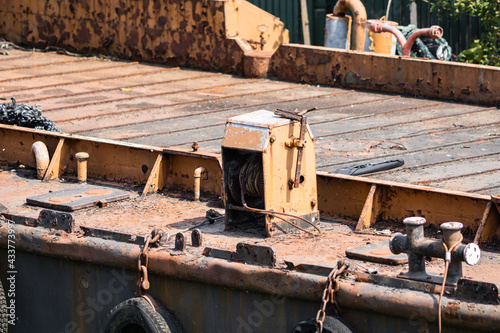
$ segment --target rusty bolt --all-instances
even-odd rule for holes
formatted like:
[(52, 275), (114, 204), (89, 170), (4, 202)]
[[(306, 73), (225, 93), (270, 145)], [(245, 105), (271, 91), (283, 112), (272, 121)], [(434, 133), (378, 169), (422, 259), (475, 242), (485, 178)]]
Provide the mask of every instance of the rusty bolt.
[(270, 143), (274, 143), (276, 140), (276, 136), (275, 135), (271, 135), (270, 138)]
[(312, 199), (311, 200), (311, 207), (315, 207), (317, 204), (317, 200), (318, 199), (314, 198)]
[(193, 141), (192, 148), (194, 152), (198, 151), (199, 147), (199, 145), (197, 141), (195, 141), (194, 143)]

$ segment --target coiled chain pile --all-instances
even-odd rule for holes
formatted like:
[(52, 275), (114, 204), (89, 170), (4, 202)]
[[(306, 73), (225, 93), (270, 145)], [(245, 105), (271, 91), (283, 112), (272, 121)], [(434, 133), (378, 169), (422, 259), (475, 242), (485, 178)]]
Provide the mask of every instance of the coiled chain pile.
[(41, 109), (37, 107), (16, 102), (15, 98), (11, 97), (12, 103), (8, 104), (0, 104), (0, 123), (5, 124), (44, 130), (56, 132), (62, 132), (57, 127), (54, 122), (42, 116), (41, 115)]

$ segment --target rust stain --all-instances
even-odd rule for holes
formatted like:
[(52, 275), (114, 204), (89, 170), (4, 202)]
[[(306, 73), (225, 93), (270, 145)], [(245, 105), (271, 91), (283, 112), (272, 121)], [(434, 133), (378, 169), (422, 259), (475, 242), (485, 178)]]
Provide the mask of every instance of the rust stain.
[[(117, 2), (91, 1), (49, 2), (44, 6), (40, 6), (33, 0), (21, 0), (7, 9), (0, 7), (0, 14), (11, 17), (10, 24), (0, 25), (0, 34), (7, 35), (12, 41), (25, 43), (40, 47), (55, 46), (82, 53), (106, 54), (126, 58), (141, 60), (157, 61), (169, 64), (190, 66), (233, 73), (243, 74), (244, 40), (258, 40), (259, 31), (254, 27), (264, 22), (273, 27), (266, 34), (266, 40), (272, 41), (265, 46), (273, 50), (279, 46), (279, 41), (288, 42), (288, 32), (279, 20), (262, 11), (253, 9), (242, 15), (235, 10), (233, 2), (221, 2), (200, 0), (176, 1), (140, 1), (125, 0)], [(240, 29), (241, 40), (227, 37), (235, 35), (228, 32)], [(248, 25), (245, 20), (249, 17), (255, 17)], [(247, 5), (239, 3), (242, 11)]]
[(101, 189), (97, 190), (89, 190), (82, 193), (85, 195), (93, 196), (100, 195), (105, 195), (113, 193), (113, 191), (104, 189)]
[[(270, 74), (275, 77), (285, 80), (315, 84), (324, 84), (391, 92), (435, 98), (448, 99), (498, 106), (500, 101), (500, 68), (474, 65), (458, 65), (445, 62), (402, 58), (329, 49), (288, 44), (280, 46), (271, 59)], [(432, 73), (431, 77), (426, 75)], [(466, 82), (467, 86), (462, 85)]]
[(64, 203), (71, 202), (75, 200), (75, 197), (54, 197), (56, 198), (51, 198), (47, 199), (48, 202), (57, 203)]

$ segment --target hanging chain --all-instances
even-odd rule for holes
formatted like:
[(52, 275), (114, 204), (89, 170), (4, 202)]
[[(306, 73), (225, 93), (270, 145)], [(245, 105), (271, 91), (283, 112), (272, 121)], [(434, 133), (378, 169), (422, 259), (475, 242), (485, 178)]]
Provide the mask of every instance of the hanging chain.
[(347, 269), (348, 266), (349, 265), (339, 260), (337, 267), (332, 270), (328, 276), (322, 298), (322, 303), (317, 313), (316, 320), (317, 328), (316, 333), (322, 333), (326, 312), (325, 312), (327, 304), (330, 302), (334, 307), (337, 316), (338, 314), (338, 305), (335, 299), (335, 292), (338, 290), (339, 286), (338, 282), (343, 272)]
[(148, 256), (149, 250), (153, 244), (159, 241), (162, 235), (159, 229), (154, 229), (151, 234), (149, 234), (146, 238), (144, 247), (138, 258), (138, 269), (139, 273), (138, 286), (139, 292), (142, 296), (150, 287), (150, 284), (148, 278)]

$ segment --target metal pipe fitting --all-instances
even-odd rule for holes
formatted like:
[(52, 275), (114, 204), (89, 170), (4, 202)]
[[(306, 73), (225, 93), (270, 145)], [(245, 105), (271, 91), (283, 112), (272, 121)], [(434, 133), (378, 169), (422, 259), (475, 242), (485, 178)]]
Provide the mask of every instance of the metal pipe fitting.
[(406, 226), (407, 232), (407, 236), (397, 233), (390, 240), (389, 245), (391, 252), (395, 254), (407, 253), (408, 259), (409, 271), (401, 275), (408, 278), (418, 280), (438, 282), (439, 278), (428, 275), (425, 270), (425, 257), (445, 258), (446, 252), (443, 242), (450, 249), (454, 248), (451, 252), (451, 260), (448, 270), (447, 283), (454, 283), (462, 277), (462, 262), (464, 261), (470, 265), (476, 264), (480, 257), (480, 251), (478, 246), (473, 243), (465, 245), (461, 243), (462, 237), (460, 231), (464, 225), (458, 222), (448, 222), (441, 225), (443, 232), (443, 241), (425, 239), (423, 227), (426, 221), (423, 217), (408, 217), (403, 222)]
[(364, 6), (360, 0), (339, 0), (336, 4), (333, 10), (333, 15), (343, 17), (348, 13), (346, 12), (350, 9), (353, 15), (352, 38), (352, 49), (358, 51), (363, 51), (365, 42), (365, 33), (366, 29), (367, 17), (366, 11)]
[(379, 21), (370, 21), (370, 25), (368, 27), (369, 30), (375, 33), (380, 33), (385, 32), (392, 33), (396, 38), (399, 44), (403, 47), (407, 42), (406, 38), (404, 36), (400, 30), (390, 24)]
[(31, 147), (31, 161), (36, 163), (37, 175), (38, 179), (43, 179), (44, 176), (47, 170), (49, 165), (50, 159), (47, 147), (44, 143), (40, 141), (36, 141)]
[(89, 154), (85, 152), (79, 152), (75, 154), (75, 158), (77, 159), (77, 177), (79, 182), (84, 184), (87, 180), (87, 161), (89, 157)]
[(438, 38), (442, 37), (443, 33), (443, 29), (441, 27), (437, 26), (431, 26), (433, 27), (422, 29), (420, 29), (415, 31), (409, 36), (405, 45), (403, 46), (402, 44), (402, 50), (403, 56), (410, 56), (410, 52), (412, 47), (415, 42), (416, 39), (420, 37), (425, 36), (432, 38)]
[(200, 194), (201, 182), (201, 178), (202, 174), (206, 174), (207, 172), (205, 168), (203, 167), (198, 167), (194, 172), (194, 197), (196, 202), (200, 201)]
[(440, 228), (442, 229), (443, 235), (443, 242), (446, 244), (448, 249), (450, 249), (462, 241), (462, 237), (460, 231), (463, 228), (463, 224), (459, 222), (447, 222), (442, 224), (441, 224)]

